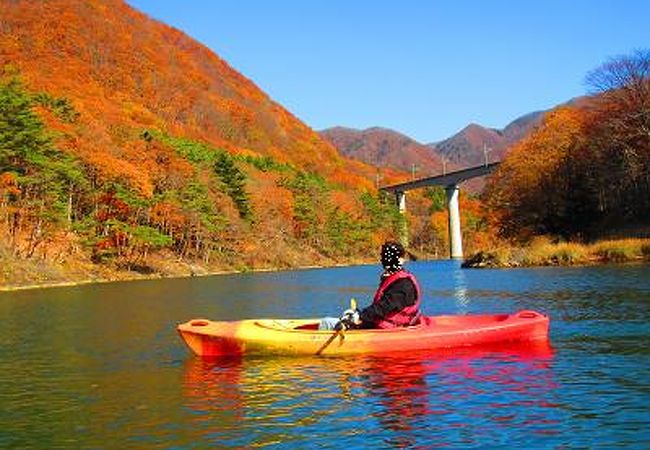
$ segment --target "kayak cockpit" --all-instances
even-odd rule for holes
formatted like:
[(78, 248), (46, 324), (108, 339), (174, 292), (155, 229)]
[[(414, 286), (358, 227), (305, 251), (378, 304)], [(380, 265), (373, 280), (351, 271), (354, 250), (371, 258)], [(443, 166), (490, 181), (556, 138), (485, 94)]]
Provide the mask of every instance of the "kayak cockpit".
[[(452, 315), (430, 316), (421, 316), (419, 323), (413, 326), (387, 329), (365, 329), (362, 331), (380, 331), (384, 332), (389, 331), (395, 331), (424, 328), (435, 328), (439, 330), (474, 329), (489, 326), (495, 326), (512, 318), (514, 316), (507, 314), (495, 314), (491, 315)], [(320, 319), (259, 319), (255, 321), (255, 325), (264, 329), (287, 332), (292, 331), (314, 332), (315, 331), (332, 331), (330, 330), (319, 330)]]
[[(279, 331), (305, 331), (309, 332), (320, 331), (331, 333), (332, 330), (319, 330), (320, 320), (318, 319), (261, 319), (255, 321), (255, 325), (262, 328)], [(412, 326), (388, 329), (363, 329), (364, 332), (374, 332), (379, 331), (383, 332), (392, 331), (397, 331), (418, 328), (422, 326), (430, 326), (432, 321), (430, 317), (423, 316), (418, 324)], [(352, 329), (348, 331), (360, 331), (358, 330)]]
[(261, 319), (255, 321), (255, 325), (259, 327), (280, 331), (316, 331), (319, 329), (320, 319)]

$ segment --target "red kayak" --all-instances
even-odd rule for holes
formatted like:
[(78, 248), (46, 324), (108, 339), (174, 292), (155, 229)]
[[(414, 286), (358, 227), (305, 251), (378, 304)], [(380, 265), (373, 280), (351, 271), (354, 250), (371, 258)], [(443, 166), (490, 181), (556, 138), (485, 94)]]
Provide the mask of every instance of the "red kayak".
[(350, 330), (339, 332), (318, 330), (319, 319), (256, 319), (237, 321), (212, 321), (205, 319), (195, 319), (179, 325), (177, 329), (184, 341), (195, 354), (202, 356), (215, 356), (257, 354), (309, 355), (323, 354), (336, 355), (425, 350), (506, 343), (522, 343), (548, 340), (549, 317), (536, 311), (525, 310), (510, 314), (482, 315), (448, 315), (423, 317), (419, 325), (392, 329)]

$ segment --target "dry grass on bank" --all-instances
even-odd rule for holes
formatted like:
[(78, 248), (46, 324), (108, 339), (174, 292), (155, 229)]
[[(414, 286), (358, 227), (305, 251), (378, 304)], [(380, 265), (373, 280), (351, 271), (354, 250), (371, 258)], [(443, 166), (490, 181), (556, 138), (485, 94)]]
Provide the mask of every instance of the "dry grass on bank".
[(225, 255), (221, 258), (216, 258), (208, 264), (199, 260), (182, 260), (169, 251), (154, 252), (149, 255), (144, 265), (128, 268), (114, 261), (101, 264), (92, 263), (90, 255), (80, 251), (59, 260), (41, 257), (25, 258), (16, 257), (13, 251), (0, 242), (0, 292), (9, 290), (129, 280), (202, 276), (237, 272), (281, 270), (317, 267), (331, 267), (339, 265), (366, 264), (375, 261), (357, 257), (346, 257), (335, 260), (319, 254), (309, 247), (294, 246), (275, 242), (246, 246), (241, 253)]
[(618, 263), (640, 261), (650, 261), (650, 239), (626, 239), (601, 241), (591, 244), (583, 244), (571, 242), (552, 243), (548, 238), (537, 238), (526, 247), (519, 247), (501, 246), (492, 250), (479, 252), (467, 259), (463, 267), (510, 267), (533, 266), (568, 265), (586, 265), (604, 263)]

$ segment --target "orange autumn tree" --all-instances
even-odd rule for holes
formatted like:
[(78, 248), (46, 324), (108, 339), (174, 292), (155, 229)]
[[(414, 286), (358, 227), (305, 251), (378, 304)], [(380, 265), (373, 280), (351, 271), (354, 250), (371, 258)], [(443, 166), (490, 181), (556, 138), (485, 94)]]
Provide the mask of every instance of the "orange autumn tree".
[(585, 80), (593, 95), (584, 107), (587, 114), (587, 144), (583, 150), (583, 159), (575, 162), (577, 174), (582, 175), (582, 183), (586, 186), (580, 202), (590, 206), (585, 215), (592, 227), (592, 234), (618, 228), (647, 227), (650, 221), (650, 50), (644, 49), (632, 53), (611, 58), (588, 74)]
[(502, 235), (508, 237), (518, 236), (524, 238), (537, 234), (561, 234), (570, 218), (566, 209), (567, 199), (572, 186), (566, 164), (570, 154), (581, 146), (584, 134), (584, 113), (573, 107), (561, 107), (548, 114), (545, 118), (540, 128), (515, 146), (490, 179), (486, 188), (485, 197), (494, 214), (493, 219)]
[(486, 193), (486, 198), (494, 213), (493, 217), (503, 236), (525, 239), (541, 234), (570, 239), (590, 240), (620, 230), (644, 229), (650, 222), (650, 51), (644, 50), (628, 55), (612, 58), (589, 74), (586, 81), (592, 88), (592, 96), (557, 109), (547, 116), (539, 129), (515, 147), (490, 180)]

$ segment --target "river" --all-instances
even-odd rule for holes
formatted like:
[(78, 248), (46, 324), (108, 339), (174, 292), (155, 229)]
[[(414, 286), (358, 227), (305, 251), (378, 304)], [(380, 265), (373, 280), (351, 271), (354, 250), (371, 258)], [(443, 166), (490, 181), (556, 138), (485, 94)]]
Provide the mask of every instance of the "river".
[(125, 282), (0, 293), (0, 448), (277, 448), (286, 449), (309, 448), (650, 448), (650, 265), (603, 266), (582, 268), (542, 268), (463, 270), (452, 260), (408, 264), (421, 281), (426, 314), (494, 313), (534, 308), (551, 316), (551, 348), (467, 349), (405, 356), (329, 357), (258, 357), (206, 361), (192, 356), (174, 331), (176, 324), (197, 317), (226, 320), (260, 317), (314, 317), (340, 314), (353, 296), (364, 306), (373, 293), (379, 272), (377, 266), (240, 274), (197, 278)]

